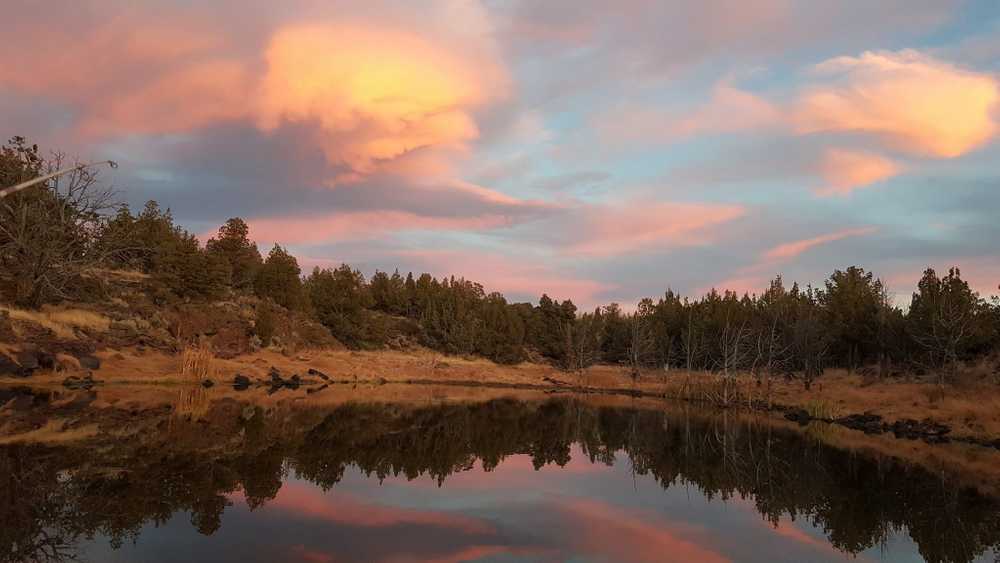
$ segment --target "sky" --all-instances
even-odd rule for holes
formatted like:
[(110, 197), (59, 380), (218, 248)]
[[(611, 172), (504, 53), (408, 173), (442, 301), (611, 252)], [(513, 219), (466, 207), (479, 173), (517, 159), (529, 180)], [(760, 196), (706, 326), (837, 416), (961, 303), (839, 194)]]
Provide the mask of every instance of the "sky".
[(1000, 7), (996, 0), (759, 1), (431, 0), (420, 1), (120, 0), (5, 0), (0, 28), (0, 136), (19, 135), (82, 160), (114, 158), (120, 169), (101, 173), (135, 209), (154, 198), (204, 241), (229, 217), (243, 217), (264, 252), (276, 242), (291, 249), (305, 270), (348, 263), (369, 275), (378, 269), (464, 276), (517, 300), (536, 300), (543, 293), (587, 307), (660, 295), (668, 288), (694, 297), (714, 287), (758, 292), (779, 272), (788, 281), (819, 284), (834, 270), (858, 264), (880, 276), (904, 304), (924, 269), (956, 267), (984, 295), (997, 293), (1000, 271)]

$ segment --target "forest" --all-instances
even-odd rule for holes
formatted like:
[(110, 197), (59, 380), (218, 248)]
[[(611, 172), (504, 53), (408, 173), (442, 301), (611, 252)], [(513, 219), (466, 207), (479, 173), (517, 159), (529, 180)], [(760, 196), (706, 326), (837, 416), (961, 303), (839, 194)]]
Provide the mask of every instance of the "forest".
[[(740, 294), (720, 288), (699, 297), (685, 297), (667, 288), (661, 296), (643, 299), (633, 308), (614, 303), (583, 312), (571, 301), (543, 294), (537, 303), (513, 303), (481, 284), (461, 277), (377, 271), (370, 278), (348, 265), (303, 273), (295, 257), (277, 243), (264, 257), (250, 236), (248, 223), (240, 218), (228, 219), (206, 243), (175, 223), (170, 210), (153, 201), (133, 212), (88, 169), (81, 168), (62, 178), (0, 199), (0, 302), (31, 309), (54, 303), (98, 301), (103, 297), (99, 271), (128, 270), (143, 273), (155, 282), (157, 304), (223, 300), (240, 294), (258, 298), (256, 334), (266, 346), (274, 316), (290, 310), (316, 319), (349, 348), (378, 349), (404, 340), (448, 354), (481, 356), (499, 363), (547, 362), (569, 371), (600, 363), (622, 365), (636, 378), (646, 371), (679, 369), (801, 378), (807, 387), (828, 368), (860, 370), (875, 377), (927, 375), (943, 383), (968, 375), (995, 379), (997, 374), (980, 366), (1000, 351), (1000, 300), (975, 293), (956, 267), (941, 274), (928, 267), (907, 304), (894, 303), (880, 277), (858, 265), (834, 270), (820, 286), (802, 286), (776, 277), (762, 294)], [(0, 186), (10, 186), (61, 166), (62, 156), (43, 157), (38, 147), (17, 136), (0, 149)]]

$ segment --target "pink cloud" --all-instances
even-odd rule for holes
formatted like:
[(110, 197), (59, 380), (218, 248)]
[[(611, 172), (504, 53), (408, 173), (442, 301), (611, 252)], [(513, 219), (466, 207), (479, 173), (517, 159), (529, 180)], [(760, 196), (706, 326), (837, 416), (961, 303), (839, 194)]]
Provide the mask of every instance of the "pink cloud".
[(493, 525), (485, 521), (465, 516), (436, 511), (411, 509), (374, 504), (346, 493), (335, 491), (319, 495), (314, 488), (300, 483), (290, 482), (284, 484), (276, 498), (267, 505), (268, 509), (288, 511), (300, 516), (355, 526), (372, 527), (383, 527), (404, 524), (415, 524), (437, 526), (469, 534), (490, 534), (495, 532)]
[(869, 235), (877, 232), (877, 227), (863, 227), (859, 228), (848, 229), (811, 238), (781, 244), (765, 252), (764, 257), (769, 260), (781, 260), (794, 258), (815, 247), (848, 238)]
[(599, 554), (618, 560), (661, 562), (679, 562), (723, 563), (731, 560), (713, 549), (711, 538), (703, 530), (687, 524), (672, 522), (653, 514), (638, 515), (633, 511), (626, 511), (598, 501), (582, 500), (572, 500), (563, 507), (569, 519), (575, 523), (575, 541), (590, 554)]
[[(504, 215), (490, 214), (467, 217), (433, 217), (402, 211), (378, 210), (376, 211), (340, 212), (317, 216), (294, 216), (252, 219), (248, 221), (250, 228), (250, 237), (261, 244), (276, 242), (280, 244), (312, 244), (372, 238), (383, 234), (409, 230), (462, 231), (474, 231), (498, 228), (510, 224), (510, 218)], [(201, 237), (213, 236), (213, 232)]]
[(957, 257), (949, 259), (931, 259), (926, 263), (919, 263), (897, 268), (886, 276), (885, 280), (889, 288), (895, 293), (897, 297), (907, 303), (912, 292), (916, 290), (917, 284), (927, 267), (933, 267), (939, 276), (946, 275), (950, 267), (958, 267), (964, 280), (968, 282), (971, 288), (986, 297), (1000, 294), (1000, 256), (995, 257)]
[(733, 86), (727, 79), (715, 85), (710, 100), (699, 106), (683, 112), (663, 110), (653, 107), (631, 105), (609, 111), (599, 116), (595, 124), (604, 137), (620, 140), (628, 140), (646, 142), (671, 142), (703, 134), (731, 133), (755, 130), (781, 125), (784, 119), (780, 109), (761, 97)]
[(301, 561), (304, 563), (332, 563), (337, 560), (330, 554), (316, 550), (307, 549), (304, 545), (299, 544), (292, 547), (291, 552), (295, 560)]
[(894, 176), (901, 172), (902, 168), (892, 160), (875, 154), (865, 152), (841, 149), (829, 149), (825, 152), (820, 168), (822, 177), (826, 180), (826, 185), (815, 192), (819, 195), (824, 196), (837, 195), (841, 196), (848, 195), (854, 191)]
[(806, 88), (799, 102), (793, 121), (800, 132), (864, 132), (881, 139), (892, 148), (913, 154), (947, 158), (959, 156), (984, 144), (996, 134), (997, 128), (993, 113), (1000, 98), (997, 80), (988, 74), (969, 71), (913, 50), (895, 52), (866, 52), (857, 57), (844, 56), (828, 60), (815, 67), (816, 83)]
[(556, 268), (546, 264), (545, 257), (533, 258), (528, 255), (515, 258), (488, 251), (464, 250), (414, 250), (401, 252), (399, 256), (416, 261), (429, 272), (437, 276), (454, 275), (487, 284), (486, 290), (512, 294), (539, 296), (543, 293), (562, 299), (569, 298), (577, 304), (596, 304), (598, 295), (615, 287), (604, 283), (560, 274)]
[(587, 255), (604, 256), (646, 248), (680, 245), (686, 246), (706, 244), (712, 240), (711, 229), (744, 216), (747, 212), (744, 207), (737, 205), (631, 201), (627, 203), (588, 207), (582, 210), (583, 219), (572, 234), (579, 238), (568, 241), (567, 248), (571, 252)]

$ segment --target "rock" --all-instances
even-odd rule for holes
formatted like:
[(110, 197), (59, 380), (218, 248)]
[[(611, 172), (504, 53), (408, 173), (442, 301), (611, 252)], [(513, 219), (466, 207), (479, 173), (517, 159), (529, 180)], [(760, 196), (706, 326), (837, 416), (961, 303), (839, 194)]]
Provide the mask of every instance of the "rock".
[(272, 366), (268, 374), (270, 378), (272, 383), (280, 385), (284, 383), (284, 380), (282, 376), (280, 371), (276, 367)]
[(91, 373), (88, 373), (85, 377), (69, 376), (63, 380), (62, 385), (70, 389), (79, 389), (83, 390), (90, 389), (95, 384)]
[(23, 377), (24, 371), (22, 367), (17, 363), (13, 361), (6, 356), (0, 353), (0, 377), (6, 376)]
[(80, 365), (83, 369), (94, 370), (99, 370), (101, 365), (100, 359), (95, 356), (91, 355), (83, 355), (78, 358)]
[(329, 376), (322, 372), (313, 368), (309, 368), (307, 372), (308, 375), (315, 376), (325, 381), (330, 381), (331, 378)]
[(868, 434), (876, 434), (884, 432), (882, 416), (870, 413), (863, 414), (852, 414), (835, 420), (836, 423), (849, 428), (862, 431)]
[(320, 387), (316, 388), (310, 388), (306, 390), (307, 395), (308, 394), (312, 394), (323, 390), (329, 387), (329, 384), (325, 384)]
[(921, 421), (910, 419), (900, 419), (887, 426), (888, 430), (892, 431), (896, 437), (911, 439), (924, 439), (930, 441), (945, 441), (944, 436), (951, 431), (950, 427), (932, 420), (928, 418)]
[(301, 383), (301, 379), (299, 375), (298, 374), (294, 374), (290, 379), (289, 381), (297, 385)]
[(32, 371), (39, 368), (38, 354), (36, 352), (29, 350), (23, 350), (17, 353), (16, 359), (17, 363), (21, 366), (23, 370), (28, 370)]
[(57, 364), (56, 355), (48, 352), (38, 352), (38, 362), (39, 368), (52, 371), (56, 369)]
[(379, 377), (378, 379), (377, 377), (376, 383), (379, 385), (384, 385), (388, 383), (388, 381), (387, 379), (383, 377)]
[(240, 374), (236, 374), (233, 381), (233, 385), (234, 389), (241, 391), (249, 388), (251, 384), (251, 380), (246, 376)]
[(797, 408), (789, 411), (785, 413), (784, 417), (788, 420), (796, 422), (803, 425), (809, 422), (812, 418), (806, 410), (801, 408)]
[(206, 388), (210, 388), (214, 386), (214, 382), (210, 379), (206, 379), (201, 382), (202, 387)]

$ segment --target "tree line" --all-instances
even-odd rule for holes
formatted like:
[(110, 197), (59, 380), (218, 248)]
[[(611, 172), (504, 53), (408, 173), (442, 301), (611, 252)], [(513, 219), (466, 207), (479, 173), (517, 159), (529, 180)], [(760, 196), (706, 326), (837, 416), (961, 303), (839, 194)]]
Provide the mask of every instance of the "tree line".
[[(269, 306), (258, 307), (257, 328), (263, 334), (277, 308), (303, 312), (325, 325), (335, 337), (351, 348), (375, 348), (411, 340), (443, 353), (479, 355), (503, 364), (542, 359), (567, 370), (579, 370), (600, 362), (626, 366), (636, 376), (651, 369), (709, 370), (727, 375), (749, 371), (759, 377), (800, 375), (807, 386), (827, 368), (867, 369), (883, 376), (902, 371), (935, 373), (943, 381), (954, 377), (962, 365), (1000, 350), (1000, 301), (985, 299), (970, 288), (956, 267), (941, 275), (927, 268), (905, 310), (892, 302), (885, 284), (871, 272), (855, 266), (833, 272), (821, 287), (789, 285), (779, 276), (759, 295), (714, 290), (693, 300), (668, 289), (659, 299), (642, 299), (632, 312), (614, 303), (583, 312), (571, 301), (542, 296), (537, 303), (511, 303), (499, 292), (487, 292), (482, 284), (459, 277), (436, 278), (428, 274), (376, 272), (370, 279), (346, 264), (336, 268), (316, 268), (304, 276), (295, 257), (277, 244), (263, 257), (242, 218), (230, 218), (205, 245), (175, 222), (170, 211), (151, 201), (137, 214), (115, 200), (91, 172), (80, 170), (63, 183), (53, 182), (0, 200), (0, 299), (22, 306), (35, 307), (59, 300), (92, 298), (97, 290), (92, 272), (101, 268), (136, 270), (153, 278), (156, 301), (221, 299), (234, 294), (254, 294)], [(47, 159), (20, 137), (0, 149), (0, 185), (8, 185), (38, 175), (56, 165), (60, 158)]]

